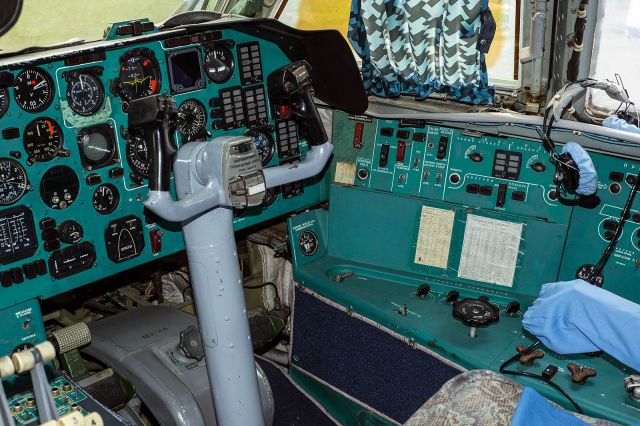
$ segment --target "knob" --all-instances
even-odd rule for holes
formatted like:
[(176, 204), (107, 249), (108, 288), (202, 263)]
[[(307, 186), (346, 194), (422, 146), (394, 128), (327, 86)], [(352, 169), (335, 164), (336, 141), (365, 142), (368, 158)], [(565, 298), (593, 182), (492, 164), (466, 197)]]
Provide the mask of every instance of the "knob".
[(531, 366), (535, 360), (535, 359), (539, 359), (544, 357), (544, 352), (538, 350), (534, 350), (529, 352), (525, 352), (526, 346), (522, 345), (517, 345), (516, 349), (518, 353), (523, 354), (519, 358), (519, 362), (524, 365)]
[(499, 311), (498, 307), (488, 302), (486, 296), (483, 298), (476, 299), (470, 298), (466, 298), (461, 301), (454, 302), (452, 306), (452, 314), (454, 318), (459, 320), (465, 325), (470, 327), (469, 336), (473, 338), (477, 336), (477, 327), (485, 327), (499, 322)]
[(456, 290), (452, 290), (448, 292), (445, 301), (448, 303), (452, 303), (458, 300), (459, 298), (459, 292)]
[(426, 297), (430, 291), (430, 286), (427, 284), (423, 284), (419, 286), (416, 292), (416, 297), (422, 299)]
[(518, 312), (519, 312), (520, 308), (520, 303), (516, 301), (511, 301), (506, 307), (506, 313), (512, 316)]
[(537, 162), (533, 164), (532, 163), (531, 167), (534, 171), (539, 172), (543, 172), (546, 168), (544, 164), (539, 162)]
[(472, 161), (477, 162), (481, 162), (483, 159), (483, 155), (477, 152), (474, 152), (470, 154), (469, 153), (469, 157)]
[(579, 384), (585, 384), (589, 377), (594, 377), (597, 375), (597, 371), (594, 369), (580, 366), (574, 363), (568, 363), (567, 368), (571, 373), (573, 382)]
[(199, 330), (195, 326), (191, 326), (180, 332), (180, 339), (178, 347), (185, 357), (201, 361), (204, 357), (204, 350)]

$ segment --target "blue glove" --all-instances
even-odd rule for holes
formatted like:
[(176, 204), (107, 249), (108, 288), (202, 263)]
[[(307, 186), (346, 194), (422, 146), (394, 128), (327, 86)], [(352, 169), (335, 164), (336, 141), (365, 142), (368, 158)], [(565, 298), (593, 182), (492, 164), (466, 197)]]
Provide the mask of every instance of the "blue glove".
[(524, 315), (523, 324), (524, 328), (539, 338), (544, 345), (558, 353), (565, 354), (592, 352), (602, 350), (640, 372), (640, 346), (636, 327), (640, 322), (640, 305), (634, 303), (605, 290), (578, 279), (573, 281), (544, 284), (538, 297)]
[(546, 399), (529, 387), (525, 387), (523, 391), (511, 421), (511, 426), (547, 426), (552, 425), (575, 426), (587, 426), (588, 424), (569, 412), (552, 405)]
[(578, 144), (574, 142), (570, 142), (562, 147), (562, 153), (569, 153), (579, 169), (579, 178), (578, 187), (576, 191), (577, 194), (586, 196), (594, 194), (597, 190), (598, 179), (595, 167), (588, 153)]
[(614, 129), (619, 130), (640, 134), (640, 128), (637, 127), (628, 123), (624, 120), (614, 115), (606, 118), (602, 123), (603, 126)]

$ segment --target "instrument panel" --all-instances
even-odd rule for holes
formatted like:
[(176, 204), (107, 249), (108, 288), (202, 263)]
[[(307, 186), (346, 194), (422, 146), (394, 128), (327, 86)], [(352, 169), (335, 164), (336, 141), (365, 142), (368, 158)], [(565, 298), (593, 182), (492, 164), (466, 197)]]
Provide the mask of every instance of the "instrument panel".
[[(162, 92), (173, 96), (178, 106), (178, 126), (174, 137), (178, 146), (194, 141), (207, 141), (226, 134), (246, 134), (255, 140), (264, 168), (298, 160), (305, 155), (307, 144), (295, 121), (282, 115), (270, 104), (265, 86), (266, 78), (272, 71), (292, 61), (277, 43), (232, 28), (216, 29), (209, 28), (183, 35), (168, 34), (99, 43), (81, 48), (75, 53), (52, 52), (0, 60), (0, 141), (0, 280), (2, 296), (1, 308), (34, 298), (47, 298), (184, 249), (181, 231), (146, 213), (143, 207), (150, 170), (150, 151), (142, 135), (129, 133), (127, 114), (129, 101)], [(272, 191), (264, 205), (238, 212), (234, 222), (237, 230), (283, 214), (311, 206), (327, 200), (328, 176), (319, 180), (291, 185)], [(288, 129), (285, 140), (277, 134), (277, 128), (283, 125)]]

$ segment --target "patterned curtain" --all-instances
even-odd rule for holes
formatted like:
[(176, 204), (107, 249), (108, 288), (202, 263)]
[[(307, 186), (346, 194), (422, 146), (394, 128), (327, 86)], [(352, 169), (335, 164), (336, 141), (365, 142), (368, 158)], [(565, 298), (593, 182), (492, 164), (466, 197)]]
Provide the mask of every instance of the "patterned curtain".
[(495, 33), (495, 22), (488, 7), (488, 0), (352, 0), (348, 38), (356, 52), (362, 59), (362, 71), (365, 87), (374, 95), (385, 97), (394, 97), (402, 95), (412, 95), (418, 100), (423, 100), (433, 92), (446, 93), (456, 100), (476, 104), (489, 104), (493, 102), (494, 88), (488, 84), (485, 56)]

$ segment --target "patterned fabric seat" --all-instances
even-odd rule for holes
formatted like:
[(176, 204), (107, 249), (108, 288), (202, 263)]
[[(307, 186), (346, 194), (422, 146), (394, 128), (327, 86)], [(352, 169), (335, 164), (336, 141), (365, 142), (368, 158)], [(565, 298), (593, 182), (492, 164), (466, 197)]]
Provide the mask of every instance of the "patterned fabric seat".
[[(475, 426), (486, 425), (509, 425), (523, 390), (524, 386), (497, 373), (486, 370), (472, 370), (457, 376), (449, 381), (408, 419), (405, 425), (410, 426), (431, 425), (446, 426), (471, 425)], [(587, 416), (576, 414), (578, 418), (590, 424), (601, 426), (613, 426), (617, 423), (592, 418)]]

